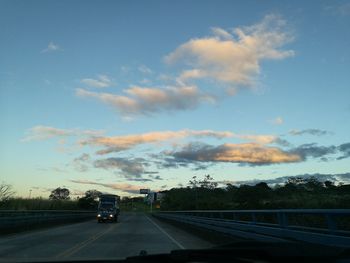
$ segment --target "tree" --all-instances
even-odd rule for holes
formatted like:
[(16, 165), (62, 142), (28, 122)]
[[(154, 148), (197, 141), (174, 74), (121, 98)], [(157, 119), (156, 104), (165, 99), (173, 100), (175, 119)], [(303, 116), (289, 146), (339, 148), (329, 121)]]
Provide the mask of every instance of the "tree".
[(0, 202), (3, 202), (8, 200), (16, 193), (12, 190), (12, 186), (3, 182), (0, 185)]
[(197, 177), (195, 176), (193, 176), (189, 183), (188, 183), (191, 188), (199, 188), (197, 187), (209, 189), (214, 189), (217, 187), (218, 183), (213, 181), (214, 180), (209, 174), (204, 176), (203, 180), (197, 180)]
[(324, 184), (327, 189), (335, 189), (336, 187), (333, 181), (330, 181), (328, 180), (324, 182)]
[(100, 191), (93, 189), (85, 192), (85, 196), (81, 198), (80, 197), (78, 201), (78, 205), (80, 208), (87, 209), (96, 209), (98, 204), (97, 198), (98, 199), (102, 193)]
[(194, 176), (193, 175), (192, 180), (188, 181), (190, 182), (188, 183), (191, 188), (197, 188), (199, 184), (199, 181), (198, 181), (196, 176)]
[(91, 190), (89, 190), (85, 192), (85, 197), (88, 198), (92, 198), (93, 200), (97, 200), (101, 195), (102, 193), (100, 191), (93, 189)]
[(208, 174), (209, 175), (205, 175), (203, 180), (201, 181), (199, 181), (200, 187), (208, 189), (214, 189), (216, 188), (218, 184), (217, 182), (213, 182), (214, 179)]
[(71, 198), (69, 197), (70, 191), (66, 188), (61, 188), (59, 187), (51, 191), (51, 193), (49, 197), (49, 199), (54, 200), (68, 200)]
[(313, 176), (309, 177), (310, 178), (305, 179), (305, 183), (304, 186), (306, 190), (311, 191), (321, 191), (323, 188), (323, 183), (317, 180), (317, 178)]

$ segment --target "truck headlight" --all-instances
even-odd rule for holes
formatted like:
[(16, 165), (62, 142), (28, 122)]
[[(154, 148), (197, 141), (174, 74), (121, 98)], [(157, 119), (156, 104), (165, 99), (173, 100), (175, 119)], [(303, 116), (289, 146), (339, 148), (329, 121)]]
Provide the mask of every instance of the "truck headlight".
[(101, 214), (98, 214), (97, 217), (101, 217)]
[(113, 217), (112, 213), (110, 216), (109, 214), (109, 217)]

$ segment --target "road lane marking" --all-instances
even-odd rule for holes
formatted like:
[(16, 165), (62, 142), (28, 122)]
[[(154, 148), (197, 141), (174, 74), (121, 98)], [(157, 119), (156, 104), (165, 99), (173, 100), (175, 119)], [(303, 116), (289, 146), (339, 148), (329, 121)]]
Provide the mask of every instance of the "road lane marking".
[(155, 222), (149, 217), (147, 216), (145, 217), (155, 226), (164, 234), (174, 243), (175, 243), (179, 248), (184, 249), (186, 248), (182, 245), (171, 236), (162, 228)]
[(4, 236), (0, 237), (0, 244), (5, 242), (6, 243), (13, 240), (27, 238), (35, 237), (35, 236), (49, 233), (49, 232), (66, 230), (72, 227), (76, 227), (76, 226), (81, 224), (81, 225), (89, 223), (96, 220), (88, 220), (90, 221), (80, 222), (75, 222), (64, 225), (48, 226), (48, 228), (46, 229), (34, 229), (29, 231), (31, 232), (21, 232), (9, 234)]
[(66, 250), (55, 256), (55, 258), (63, 258), (71, 256), (88, 245), (95, 241), (101, 237), (115, 228), (116, 228), (117, 225), (110, 225), (108, 229), (98, 234), (92, 236), (86, 240), (80, 243), (79, 243), (72, 247)]

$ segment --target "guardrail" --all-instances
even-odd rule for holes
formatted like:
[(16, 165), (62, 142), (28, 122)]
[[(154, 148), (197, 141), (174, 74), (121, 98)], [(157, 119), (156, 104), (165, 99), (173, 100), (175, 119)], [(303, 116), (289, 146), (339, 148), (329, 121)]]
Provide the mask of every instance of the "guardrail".
[(76, 222), (85, 220), (92, 219), (96, 216), (96, 212), (92, 211), (60, 210), (36, 210), (22, 211), (4, 210), (0, 210), (0, 233), (5, 233), (14, 232), (25, 229), (32, 228), (45, 225), (65, 223), (72, 222)]
[(205, 210), (183, 211), (172, 211), (160, 212), (153, 214), (158, 217), (194, 225), (199, 227), (217, 231), (229, 235), (264, 241), (278, 241), (295, 240), (335, 246), (350, 247), (350, 209), (284, 209), (282, 210)]

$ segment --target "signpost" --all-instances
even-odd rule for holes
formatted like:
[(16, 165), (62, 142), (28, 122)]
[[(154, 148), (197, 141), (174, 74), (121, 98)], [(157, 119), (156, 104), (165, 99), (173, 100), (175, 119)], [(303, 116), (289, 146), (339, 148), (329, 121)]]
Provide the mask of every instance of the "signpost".
[[(144, 194), (145, 195), (145, 199), (146, 201), (146, 196), (150, 194), (150, 189), (140, 189), (140, 194)], [(152, 202), (149, 203), (151, 203), (150, 206), (151, 204), (151, 209), (150, 209), (152, 213)]]
[(150, 211), (152, 214), (153, 210), (153, 201), (154, 203), (157, 199), (157, 193), (149, 191), (151, 190), (149, 189), (140, 189), (140, 194), (144, 194), (145, 196), (145, 201), (146, 199), (146, 194), (147, 196), (148, 201), (150, 204)]

